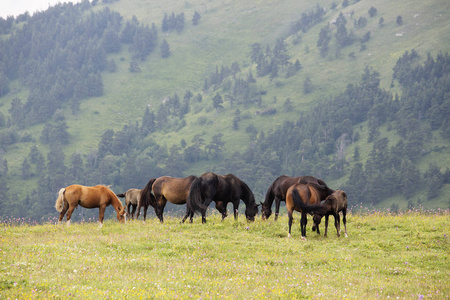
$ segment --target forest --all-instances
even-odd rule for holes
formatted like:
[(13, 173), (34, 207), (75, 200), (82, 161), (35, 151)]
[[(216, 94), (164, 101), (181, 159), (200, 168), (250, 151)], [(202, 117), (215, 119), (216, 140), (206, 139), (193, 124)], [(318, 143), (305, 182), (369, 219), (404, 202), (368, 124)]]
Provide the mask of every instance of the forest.
[[(287, 35), (277, 38), (273, 44), (252, 43), (244, 63), (217, 64), (198, 84), (199, 90), (186, 88), (184, 94), (172, 92), (157, 105), (145, 105), (136, 119), (118, 129), (111, 128), (104, 131), (93, 148), (66, 154), (73, 138), (69, 132), (68, 115), (82, 115), (80, 105), (87, 99), (105, 99), (103, 77), (116, 74), (121, 55), (126, 51), (129, 74), (139, 73), (150, 56), (168, 60), (172, 54), (170, 43), (163, 37), (169, 32), (182, 38), (184, 30), (202, 25), (202, 15), (197, 11), (191, 15), (177, 12), (165, 13), (161, 20), (146, 24), (134, 17), (128, 19), (107, 6), (100, 8), (98, 2), (84, 1), (78, 4), (60, 4), (31, 16), (27, 13), (16, 17), (0, 18), (0, 98), (2, 109), (0, 113), (0, 216), (11, 216), (39, 220), (56, 214), (53, 207), (57, 191), (62, 187), (75, 183), (86, 185), (108, 184), (118, 193), (133, 188), (143, 188), (149, 179), (165, 175), (180, 177), (191, 175), (192, 170), (212, 171), (220, 174), (233, 173), (246, 182), (260, 201), (273, 180), (280, 175), (314, 175), (328, 182), (342, 181), (339, 188), (345, 190), (352, 204), (377, 205), (386, 198), (398, 196), (408, 202), (408, 207), (418, 206), (442, 196), (443, 188), (450, 183), (450, 166), (428, 158), (432, 155), (449, 153), (450, 131), (450, 58), (447, 52), (432, 55), (411, 49), (404, 51), (392, 67), (391, 89), (382, 88), (380, 72), (372, 65), (355, 71), (360, 78), (327, 98), (322, 99), (268, 130), (262, 130), (248, 121), (256, 117), (267, 120), (292, 111), (296, 105), (296, 99), (267, 99), (268, 88), (262, 83), (268, 81), (281, 85), (303, 72), (305, 68), (300, 60), (292, 57), (287, 42), (301, 43), (301, 36), (314, 28), (321, 27), (316, 46), (321, 56), (339, 60), (346, 48), (358, 42), (363, 52), (373, 34), (365, 30), (366, 18), (353, 18), (353, 28), (361, 29), (359, 35), (351, 28), (350, 18), (341, 12), (333, 25), (324, 24), (325, 8), (318, 5), (302, 14), (298, 21), (292, 24)], [(232, 117), (227, 120), (234, 134), (243, 136), (247, 143), (231, 151), (224, 135), (228, 133), (219, 131), (206, 136), (200, 131), (191, 140), (181, 136), (170, 146), (155, 139), (158, 134), (172, 134), (190, 126), (194, 114), (196, 124), (206, 128), (219, 116), (228, 112)], [(18, 172), (11, 172), (11, 163), (5, 157), (13, 150), (26, 147), (26, 155), (20, 158)], [(308, 75), (303, 82), (296, 82), (305, 96), (314, 92), (314, 84)], [(367, 18), (377, 16), (377, 9), (369, 10)], [(25, 87), (27, 93), (16, 93), (17, 86)], [(31, 128), (41, 128), (38, 135), (30, 133)], [(421, 191), (425, 197), (417, 199), (412, 196)], [(16, 187), (18, 181), (26, 186), (20, 191)], [(433, 139), (442, 141), (441, 146), (435, 146)], [(394, 203), (390, 208), (398, 211), (399, 205)], [(380, 18), (377, 26), (383, 26), (384, 19)], [(418, 167), (426, 161), (426, 168)], [(351, 52), (348, 59), (357, 55)]]

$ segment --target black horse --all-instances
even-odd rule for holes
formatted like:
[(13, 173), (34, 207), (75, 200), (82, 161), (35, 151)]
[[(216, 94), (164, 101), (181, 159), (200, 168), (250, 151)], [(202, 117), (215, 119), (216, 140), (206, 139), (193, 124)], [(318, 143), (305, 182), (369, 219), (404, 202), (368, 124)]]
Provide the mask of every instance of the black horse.
[(262, 207), (261, 210), (263, 219), (268, 219), (272, 213), (271, 207), (275, 199), (275, 220), (277, 220), (281, 201), (286, 201), (286, 195), (287, 191), (292, 185), (297, 184), (315, 184), (319, 187), (321, 200), (324, 200), (326, 197), (334, 192), (334, 190), (330, 189), (324, 181), (315, 177), (311, 176), (290, 177), (285, 175), (281, 175), (271, 185), (268, 190), (266, 194), (264, 203), (261, 203)]
[(256, 205), (254, 195), (250, 188), (247, 185), (247, 184), (232, 174), (223, 175), (219, 175), (209, 172), (203, 174), (192, 182), (189, 193), (187, 203), (190, 209), (194, 212), (198, 212), (202, 214), (202, 223), (207, 222), (205, 217), (207, 208), (213, 200), (216, 204), (216, 208), (222, 215), (222, 220), (227, 216), (226, 205), (231, 202), (233, 205), (235, 221), (237, 218), (238, 208), (241, 198), (246, 206), (245, 214), (248, 221), (254, 221), (255, 216), (258, 212), (258, 205)]

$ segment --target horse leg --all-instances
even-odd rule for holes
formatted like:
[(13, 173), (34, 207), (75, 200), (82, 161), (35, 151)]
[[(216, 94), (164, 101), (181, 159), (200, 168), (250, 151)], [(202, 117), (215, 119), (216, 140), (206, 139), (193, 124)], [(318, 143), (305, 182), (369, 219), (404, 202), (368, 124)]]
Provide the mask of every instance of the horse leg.
[(126, 209), (129, 215), (130, 215), (130, 210), (131, 202), (127, 203), (126, 204)]
[(147, 212), (149, 206), (147, 204), (145, 207), (144, 205), (144, 210), (143, 217), (144, 219), (143, 221), (145, 224)]
[(134, 219), (134, 215), (136, 211), (137, 206), (138, 205), (134, 204), (132, 206), (132, 212), (131, 213), (132, 219)]
[(327, 233), (328, 223), (329, 216), (327, 213), (325, 216), (325, 230), (324, 237), (327, 237)]
[(291, 237), (291, 230), (293, 219), (293, 212), (288, 211), (288, 216), (289, 220), (288, 222), (289, 230), (288, 237)]
[(212, 202), (212, 198), (206, 198), (204, 204), (206, 207), (206, 209), (202, 209), (201, 213), (202, 215), (202, 222), (203, 224), (206, 223), (206, 212), (207, 208), (210, 204)]
[(69, 207), (67, 214), (67, 224), (69, 227), (70, 223), (71, 216), (73, 212), (76, 207), (76, 206), (72, 207)]
[(335, 225), (337, 232), (337, 236), (340, 237), (340, 215), (338, 211), (334, 216), (335, 218)]
[(306, 232), (307, 218), (307, 214), (303, 212), (302, 211), (301, 220), (301, 229), (302, 239), (305, 240), (306, 240)]
[(206, 209), (202, 209), (201, 213), (202, 215), (202, 222), (203, 224), (206, 223)]
[[(181, 222), (182, 223), (184, 223), (186, 219), (187, 219), (190, 214), (190, 212), (188, 208), (186, 206), (186, 212), (184, 217)], [(192, 219), (191, 222), (192, 224)]]
[(275, 218), (274, 216), (275, 222), (278, 218), (280, 207), (281, 200), (279, 198), (275, 198)]
[(106, 207), (105, 205), (101, 205), (99, 208), (99, 221), (100, 225), (99, 223), (100, 229), (103, 225), (104, 215)]
[(189, 214), (187, 211), (184, 217), (181, 222), (182, 223), (184, 223), (187, 218), (188, 218)]
[(317, 234), (320, 235), (320, 232), (319, 225), (314, 225), (313, 228), (315, 228), (317, 230)]
[(238, 209), (239, 203), (233, 203), (234, 214), (234, 218), (236, 222), (238, 219)]
[(345, 233), (345, 237), (348, 237), (346, 227), (346, 209), (344, 209), (342, 210), (343, 214), (343, 221)]
[[(140, 200), (137, 206), (137, 209), (136, 220), (138, 220), (140, 213), (141, 207), (141, 203)], [(145, 223), (145, 220), (144, 221)]]
[(64, 216), (66, 213), (69, 207), (68, 203), (66, 202), (65, 202), (62, 210), (60, 214), (58, 223), (61, 223), (62, 219), (63, 221)]

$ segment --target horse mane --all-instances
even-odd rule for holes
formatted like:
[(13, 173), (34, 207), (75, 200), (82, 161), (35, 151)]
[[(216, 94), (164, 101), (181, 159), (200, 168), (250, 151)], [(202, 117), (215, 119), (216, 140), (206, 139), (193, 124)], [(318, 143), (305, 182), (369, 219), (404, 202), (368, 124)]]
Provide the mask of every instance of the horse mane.
[[(246, 205), (247, 206), (251, 205), (252, 204), (256, 205), (256, 203), (254, 195), (252, 191), (248, 185), (243, 181), (238, 178), (232, 174), (240, 183), (240, 185), (244, 192), (247, 199), (243, 199), (242, 199)], [(248, 203), (246, 203), (246, 200), (247, 200)]]

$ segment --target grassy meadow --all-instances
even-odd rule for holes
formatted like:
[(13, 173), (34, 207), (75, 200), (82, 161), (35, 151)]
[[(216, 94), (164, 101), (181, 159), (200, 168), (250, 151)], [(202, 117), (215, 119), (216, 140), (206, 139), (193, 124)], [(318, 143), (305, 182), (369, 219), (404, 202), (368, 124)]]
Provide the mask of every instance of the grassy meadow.
[(120, 224), (116, 221), (107, 220), (102, 229), (94, 222), (73, 223), (69, 226), (56, 224), (51, 220), (42, 225), (34, 225), (22, 220), (3, 219), (0, 224), (0, 299), (40, 299), (44, 298), (107, 299), (174, 298), (251, 299), (257, 298), (286, 299), (317, 298), (362, 299), (385, 298), (404, 299), (444, 299), (450, 296), (450, 212), (441, 210), (433, 211), (411, 211), (397, 214), (365, 210), (348, 215), (347, 226), (349, 237), (338, 238), (331, 217), (328, 237), (319, 236), (311, 230), (311, 216), (309, 220), (306, 242), (300, 239), (299, 214), (294, 215), (295, 219), (292, 238), (287, 238), (287, 217), (283, 214), (276, 223), (273, 219), (262, 221), (259, 217), (254, 223), (246, 223), (242, 214), (236, 223), (231, 216), (221, 222), (219, 214), (209, 214), (207, 224), (201, 224), (200, 217), (196, 217), (193, 224), (180, 224), (178, 217), (167, 215), (164, 225), (152, 216), (145, 224), (140, 220)]

